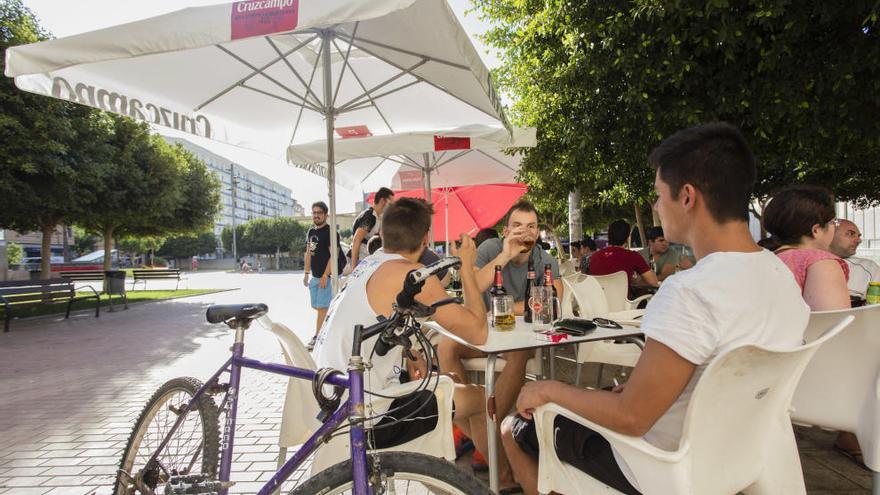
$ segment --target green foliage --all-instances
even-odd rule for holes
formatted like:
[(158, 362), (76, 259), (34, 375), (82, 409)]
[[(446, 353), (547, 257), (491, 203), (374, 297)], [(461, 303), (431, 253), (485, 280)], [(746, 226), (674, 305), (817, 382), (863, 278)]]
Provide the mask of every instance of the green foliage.
[(81, 227), (77, 226), (73, 226), (73, 237), (72, 246), (74, 251), (80, 256), (84, 255), (95, 250), (95, 246), (99, 239), (97, 236)]
[[(251, 220), (243, 224), (236, 226), (236, 241), (238, 254), (274, 254), (279, 251), (283, 252), (287, 251), (298, 253), (305, 250), (305, 238), (308, 228), (303, 224), (291, 218), (285, 217), (277, 218), (262, 218)], [(221, 239), (225, 250), (232, 251), (232, 234), (230, 226), (225, 226), (221, 234)]]
[(6, 245), (7, 253), (7, 263), (9, 267), (20, 264), (24, 256), (24, 250), (20, 244), (14, 243), (9, 243)]
[[(243, 254), (252, 252), (245, 236), (245, 224), (238, 224), (235, 226), (236, 240), (236, 249), (239, 256), (242, 256)], [(227, 225), (223, 229), (221, 233), (221, 240), (224, 251), (233, 252), (233, 239), (231, 226)]]
[(215, 253), (217, 245), (217, 240), (213, 232), (204, 232), (200, 234), (191, 234), (174, 236), (167, 238), (157, 252), (161, 256), (173, 258), (190, 258), (193, 256), (210, 253)]
[(494, 26), (486, 35), (487, 42), (501, 51), (502, 66), (494, 76), (515, 101), (511, 114), (515, 123), (539, 128), (539, 146), (528, 151), (521, 176), (530, 186), (532, 198), (543, 197), (542, 214), (563, 213), (568, 190), (580, 190), (588, 213), (596, 204), (609, 207), (643, 202), (651, 189), (653, 172), (645, 162), (650, 149), (676, 130), (715, 120), (725, 120), (742, 128), (759, 161), (758, 198), (794, 181), (827, 185), (842, 199), (865, 205), (880, 202), (878, 157), (880, 153), (880, 63), (877, 20), (880, 6), (875, 0), (790, 2), (786, 0), (742, 3), (685, 1), (681, 2), (626, 1), (584, 2), (565, 0), (475, 0), (478, 9)]

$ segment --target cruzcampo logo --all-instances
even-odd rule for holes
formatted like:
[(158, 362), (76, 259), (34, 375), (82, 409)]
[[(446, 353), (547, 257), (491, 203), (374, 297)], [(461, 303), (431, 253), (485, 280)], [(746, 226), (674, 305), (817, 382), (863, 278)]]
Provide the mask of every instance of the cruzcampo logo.
[(245, 0), (232, 3), (231, 22), (231, 40), (295, 30), (298, 22), (299, 0)]

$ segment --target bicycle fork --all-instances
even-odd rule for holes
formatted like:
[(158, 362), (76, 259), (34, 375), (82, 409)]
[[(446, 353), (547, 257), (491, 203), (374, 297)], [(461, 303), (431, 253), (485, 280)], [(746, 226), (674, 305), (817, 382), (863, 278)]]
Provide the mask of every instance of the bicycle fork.
[[(235, 341), (232, 347), (232, 357), (230, 367), (230, 378), (225, 407), (225, 421), (221, 443), (221, 455), (219, 475), (219, 480), (227, 482), (230, 478), (236, 422), (239, 386), (240, 385), (241, 367), (238, 360), (243, 357), (245, 327), (238, 327), (236, 331)], [(227, 495), (228, 487), (220, 490), (219, 495)]]

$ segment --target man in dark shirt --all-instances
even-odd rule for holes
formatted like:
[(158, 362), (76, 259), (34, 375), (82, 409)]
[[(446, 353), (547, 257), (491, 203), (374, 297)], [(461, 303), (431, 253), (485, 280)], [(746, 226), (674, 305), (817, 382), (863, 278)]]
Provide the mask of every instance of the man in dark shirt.
[(622, 271), (626, 271), (628, 277), (631, 297), (634, 285), (658, 287), (659, 283), (656, 275), (645, 260), (636, 252), (623, 247), (630, 232), (630, 226), (625, 220), (616, 220), (609, 225), (608, 232), (608, 246), (596, 252), (590, 257), (589, 270), (589, 275), (606, 275)]
[[(317, 311), (316, 333), (307, 345), (309, 352), (314, 347), (316, 338), (326, 314), (332, 298), (332, 286), (328, 281), (331, 272), (330, 257), (330, 229), (327, 219), (328, 206), (320, 200), (312, 205), (312, 214), (314, 226), (307, 232), (305, 259), (305, 266), (303, 283), (310, 289), (311, 306)], [(338, 243), (338, 267), (340, 274), (344, 267), (345, 259)]]

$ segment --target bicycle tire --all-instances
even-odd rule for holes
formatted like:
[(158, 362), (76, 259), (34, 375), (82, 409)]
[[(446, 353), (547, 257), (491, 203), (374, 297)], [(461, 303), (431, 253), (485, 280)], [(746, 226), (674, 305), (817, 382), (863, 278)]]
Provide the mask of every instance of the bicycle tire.
[[(416, 482), (422, 484), (411, 491), (408, 483), (405, 491), (398, 490), (392, 493), (408, 494), (461, 495), (491, 495), (490, 490), (472, 475), (461, 470), (446, 460), (423, 454), (408, 452), (383, 452), (378, 455), (383, 484), (389, 481), (399, 482)], [(291, 491), (289, 495), (334, 495), (352, 492), (352, 460), (350, 459), (322, 471)], [(369, 456), (371, 479), (374, 495), (388, 492), (377, 490), (373, 456)]]
[[(135, 462), (140, 456), (144, 465), (156, 449), (152, 448), (140, 454), (139, 450), (152, 425), (159, 424), (154, 421), (166, 410), (176, 414), (169, 406), (173, 406), (171, 400), (181, 405), (190, 400), (201, 387), (203, 382), (191, 377), (179, 377), (166, 382), (152, 395), (140, 413), (128, 440), (118, 468), (134, 476)], [(191, 466), (201, 460), (200, 473), (177, 472), (173, 474), (207, 474), (211, 480), (216, 478), (219, 455), (219, 411), (212, 398), (204, 393), (196, 403), (196, 408), (190, 411), (175, 435), (182, 435), (187, 432), (200, 433), (202, 439), (197, 447), (202, 452), (197, 452), (195, 447), (181, 459), (188, 458)], [(135, 487), (128, 485), (120, 472), (114, 485), (114, 495), (130, 495), (136, 492)], [(159, 460), (173, 469), (174, 454), (167, 454), (171, 449), (180, 446), (180, 441), (174, 442), (172, 438)], [(154, 488), (164, 482), (161, 474), (157, 468), (153, 474), (156, 479)], [(164, 437), (162, 430), (157, 425), (158, 440)], [(177, 416), (170, 417), (167, 414), (163, 416), (173, 421)]]

